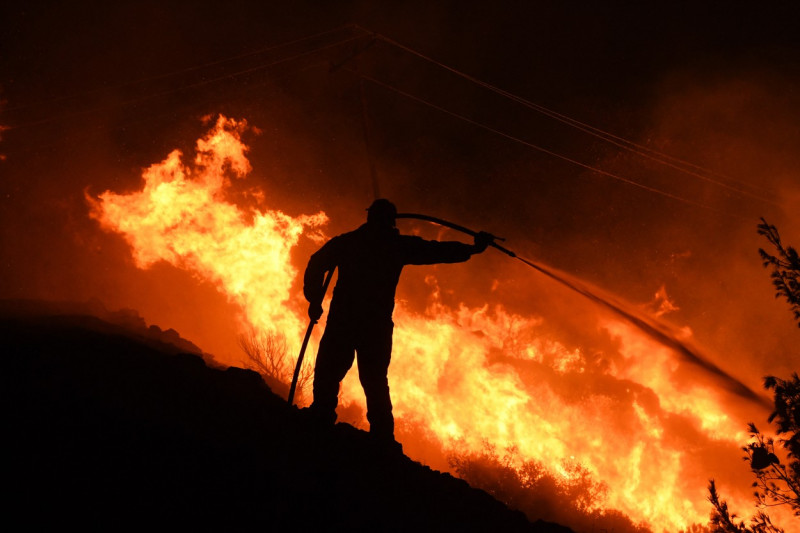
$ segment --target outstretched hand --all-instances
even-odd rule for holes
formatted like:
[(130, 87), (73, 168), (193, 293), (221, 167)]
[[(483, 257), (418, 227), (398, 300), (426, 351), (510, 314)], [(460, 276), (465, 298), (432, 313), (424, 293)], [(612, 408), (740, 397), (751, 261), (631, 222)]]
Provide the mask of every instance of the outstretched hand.
[(321, 303), (310, 303), (308, 310), (308, 315), (310, 319), (314, 322), (318, 322), (321, 317), (323, 313), (323, 309)]
[(486, 250), (487, 247), (493, 243), (495, 238), (492, 234), (482, 231), (474, 236), (474, 253), (481, 253)]

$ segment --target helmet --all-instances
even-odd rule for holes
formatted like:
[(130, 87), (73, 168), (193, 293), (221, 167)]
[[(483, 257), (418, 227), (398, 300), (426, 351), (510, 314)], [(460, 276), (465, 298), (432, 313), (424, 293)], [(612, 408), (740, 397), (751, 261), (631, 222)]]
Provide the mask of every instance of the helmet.
[(397, 213), (397, 209), (393, 203), (386, 199), (378, 199), (373, 202), (367, 210), (367, 222), (385, 225), (395, 226), (395, 221)]

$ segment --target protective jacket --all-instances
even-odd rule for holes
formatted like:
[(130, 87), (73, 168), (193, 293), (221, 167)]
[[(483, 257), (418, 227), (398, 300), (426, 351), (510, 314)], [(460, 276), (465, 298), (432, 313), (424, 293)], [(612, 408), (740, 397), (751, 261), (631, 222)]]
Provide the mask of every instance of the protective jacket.
[(424, 265), (440, 263), (455, 263), (467, 261), (475, 251), (473, 246), (453, 241), (431, 241), (415, 236), (403, 235), (395, 228), (383, 225), (374, 225), (367, 223), (355, 230), (333, 238), (310, 258), (304, 277), (304, 293), (309, 302), (320, 302), (324, 276), (327, 271), (338, 267), (338, 278), (328, 316), (328, 323), (355, 321), (362, 323), (373, 323), (391, 319), (394, 307), (396, 289), (403, 266), (408, 265)]

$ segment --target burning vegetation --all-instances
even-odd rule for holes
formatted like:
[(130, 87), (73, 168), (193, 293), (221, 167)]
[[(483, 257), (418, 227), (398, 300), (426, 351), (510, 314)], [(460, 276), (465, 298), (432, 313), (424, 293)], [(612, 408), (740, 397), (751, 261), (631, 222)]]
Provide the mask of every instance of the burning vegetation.
[[(394, 356), (389, 376), (398, 425), (397, 436), (411, 457), (454, 472), (535, 517), (585, 529), (678, 531), (709, 522), (706, 481), (713, 476), (726, 485), (736, 485), (742, 473), (729, 469), (746, 434), (734, 421), (742, 405), (753, 401), (724, 388), (709, 369), (684, 358), (675, 345), (662, 342), (611, 312), (594, 310), (595, 321), (586, 325), (600, 341), (581, 345), (560, 337), (546, 316), (518, 314), (490, 296), (479, 306), (456, 301), (441, 289), (444, 269), (433, 269), (424, 276), (427, 293), (413, 301), (400, 299), (395, 310)], [(325, 213), (291, 216), (270, 204), (268, 190), (249, 190), (245, 195), (233, 184), (252, 171), (242, 137), (248, 127), (247, 122), (219, 116), (208, 134), (198, 140), (192, 164), (177, 150), (144, 171), (142, 190), (124, 194), (108, 191), (89, 199), (92, 216), (107, 230), (124, 236), (138, 268), (148, 269), (162, 260), (214, 286), (239, 309), (239, 335), (248, 358), (263, 372), (285, 382), (306, 325), (305, 306), (291, 254), (304, 238), (320, 242), (327, 219)], [(353, 368), (342, 386), (339, 418), (364, 428), (363, 396)], [(657, 315), (676, 307), (661, 289)], [(563, 304), (587, 314), (586, 305), (565, 294)], [(674, 330), (674, 343), (690, 342), (690, 330)], [(746, 502), (743, 494), (729, 494), (732, 502)], [(313, 355), (320, 336), (317, 331), (308, 354)]]

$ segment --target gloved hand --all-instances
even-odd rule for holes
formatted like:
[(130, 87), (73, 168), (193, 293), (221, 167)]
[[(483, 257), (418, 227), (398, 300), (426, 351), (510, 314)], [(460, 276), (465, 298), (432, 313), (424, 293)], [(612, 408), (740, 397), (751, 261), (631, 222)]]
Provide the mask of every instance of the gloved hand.
[(308, 310), (308, 315), (311, 320), (316, 323), (321, 317), (323, 313), (323, 309), (321, 303), (310, 303)]
[(492, 234), (482, 231), (474, 236), (474, 253), (482, 253), (493, 242), (495, 238)]

